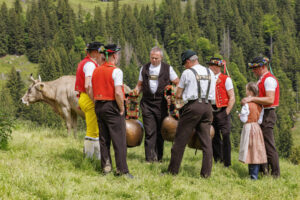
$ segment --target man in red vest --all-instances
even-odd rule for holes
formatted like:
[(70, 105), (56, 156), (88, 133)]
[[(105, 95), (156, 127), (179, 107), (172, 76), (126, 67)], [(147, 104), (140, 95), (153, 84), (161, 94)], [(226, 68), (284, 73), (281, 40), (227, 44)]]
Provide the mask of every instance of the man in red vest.
[(75, 90), (79, 92), (80, 97), (78, 102), (81, 109), (85, 114), (86, 126), (86, 134), (84, 144), (84, 152), (87, 157), (91, 158), (95, 155), (98, 160), (100, 160), (100, 154), (99, 133), (97, 119), (95, 112), (92, 92), (91, 83), (91, 78), (94, 70), (102, 61), (102, 55), (97, 51), (103, 44), (99, 42), (93, 42), (88, 44), (86, 49), (87, 55), (78, 65), (76, 76)]
[(127, 154), (126, 133), (125, 117), (124, 96), (125, 98), (123, 83), (123, 73), (121, 69), (116, 67), (116, 65), (119, 61), (119, 53), (120, 49), (114, 44), (109, 44), (104, 47), (104, 52), (106, 56), (106, 62), (99, 67), (95, 69), (92, 78), (92, 84), (94, 99), (96, 100), (95, 105), (95, 111), (98, 119), (99, 129), (101, 133), (100, 137), (101, 153), (101, 165), (104, 175), (112, 171), (112, 164), (110, 152), (111, 139), (114, 148), (116, 165), (116, 175), (124, 175), (130, 178), (134, 178), (129, 172), (126, 159)]
[[(218, 58), (212, 57), (208, 63), (210, 69), (214, 72), (216, 80), (215, 97), (215, 103), (212, 104), (213, 110), (213, 122), (212, 124), (215, 130), (215, 134), (212, 141), (213, 151), (213, 155), (215, 162), (224, 162), (224, 167), (229, 167), (231, 164), (231, 146), (230, 137), (231, 121), (230, 113), (235, 102), (235, 97), (233, 85), (230, 77), (226, 75), (221, 73), (221, 67), (225, 67), (225, 61)], [(222, 139), (220, 138), (222, 133)]]
[(263, 121), (261, 127), (263, 133), (266, 150), (267, 156), (268, 164), (262, 166), (262, 170), (264, 173), (268, 173), (269, 167), (270, 164), (272, 170), (271, 174), (275, 177), (280, 177), (280, 171), (278, 153), (275, 146), (275, 142), (274, 138), (273, 129), (277, 118), (275, 110), (278, 105), (279, 107), (279, 99), (280, 95), (279, 90), (279, 83), (277, 79), (268, 71), (269, 59), (265, 57), (255, 57), (252, 62), (248, 64), (249, 69), (252, 69), (253, 73), (258, 77), (259, 77), (259, 81), (257, 83), (259, 90), (259, 97), (247, 97), (241, 100), (243, 104), (250, 102), (254, 102), (263, 105), (264, 109)]

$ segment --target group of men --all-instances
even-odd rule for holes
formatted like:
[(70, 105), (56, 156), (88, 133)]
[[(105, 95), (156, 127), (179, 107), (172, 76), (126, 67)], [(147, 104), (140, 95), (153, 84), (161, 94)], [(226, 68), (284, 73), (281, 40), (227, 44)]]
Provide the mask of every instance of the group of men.
[[(197, 53), (189, 49), (181, 54), (182, 64), (185, 68), (181, 76), (180, 81), (172, 66), (163, 61), (163, 49), (155, 47), (150, 50), (150, 62), (141, 67), (138, 82), (133, 93), (143, 95), (140, 103), (145, 131), (145, 138), (144, 142), (146, 163), (161, 162), (163, 158), (164, 142), (161, 132), (161, 128), (164, 118), (168, 115), (167, 102), (164, 96), (164, 90), (167, 85), (173, 84), (177, 85), (176, 99), (183, 99), (184, 105), (180, 111), (180, 117), (171, 153), (171, 160), (167, 171), (173, 174), (178, 174), (185, 147), (194, 129), (201, 142), (203, 154), (201, 176), (205, 178), (210, 177), (212, 166), (212, 158), (217, 162), (223, 162), (225, 167), (229, 167), (231, 163), (230, 123), (230, 112), (235, 102), (233, 83), (230, 77), (221, 73), (221, 67), (225, 67), (225, 61), (218, 58), (211, 58), (207, 68), (199, 64)], [(114, 44), (104, 45), (98, 42), (93, 42), (87, 45), (87, 56), (79, 63), (76, 75), (75, 90), (79, 92), (79, 105), (85, 114), (87, 128), (84, 146), (85, 154), (91, 158), (95, 152), (99, 160), (101, 156), (101, 166), (104, 174), (112, 172), (112, 165), (110, 153), (111, 140), (115, 151), (116, 169), (116, 174), (133, 178), (128, 169), (126, 158), (127, 150), (126, 139), (123, 76), (122, 70), (116, 66), (119, 60), (119, 48)], [(259, 85), (261, 93), (259, 97), (242, 99), (242, 103), (253, 101), (270, 108), (270, 112), (265, 113), (267, 119), (273, 117), (274, 121), (267, 120), (262, 125), (266, 133), (265, 139), (268, 161), (272, 168), (273, 176), (279, 176), (279, 170), (278, 155), (274, 143), (273, 129), (276, 118), (274, 108), (278, 106), (277, 97), (279, 98), (279, 84), (275, 77), (268, 73), (267, 78), (276, 80), (276, 87), (265, 86), (265, 79), (261, 78)], [(261, 60), (254, 60), (254, 65), (248, 66), (259, 76), (264, 77), (268, 71), (267, 64), (260, 66)], [(216, 132), (214, 138), (210, 139), (210, 128), (212, 124)]]

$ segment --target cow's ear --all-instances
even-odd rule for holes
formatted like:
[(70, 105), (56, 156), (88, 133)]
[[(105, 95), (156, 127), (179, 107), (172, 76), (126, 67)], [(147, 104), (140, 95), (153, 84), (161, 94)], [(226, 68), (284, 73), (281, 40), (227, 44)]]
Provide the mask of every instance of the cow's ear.
[(43, 91), (45, 85), (43, 84), (45, 83), (40, 83), (42, 84), (38, 84), (34, 87), (39, 91)]
[(56, 98), (55, 91), (52, 87), (47, 84), (43, 83), (40, 83), (35, 86), (37, 90), (41, 92), (44, 97), (49, 99), (54, 100)]

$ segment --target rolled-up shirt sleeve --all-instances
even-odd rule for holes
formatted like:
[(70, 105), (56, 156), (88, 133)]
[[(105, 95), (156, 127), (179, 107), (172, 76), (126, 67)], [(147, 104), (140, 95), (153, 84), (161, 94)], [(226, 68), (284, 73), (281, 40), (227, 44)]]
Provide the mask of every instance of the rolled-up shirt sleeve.
[(142, 72), (143, 67), (141, 67), (139, 74), (139, 81), (143, 81)]
[(118, 86), (123, 85), (123, 73), (121, 69), (117, 68), (115, 69), (114, 70), (112, 76), (112, 77), (114, 81), (114, 86)]
[(246, 123), (248, 120), (248, 116), (250, 113), (248, 104), (245, 104), (242, 108), (240, 114), (240, 120), (244, 123)]
[(276, 80), (272, 77), (268, 77), (268, 79), (267, 77), (264, 83), (265, 89), (267, 91), (275, 91), (277, 86), (277, 84)]
[(258, 124), (261, 124), (263, 120), (264, 110), (263, 108), (262, 110), (259, 117)]
[(173, 81), (177, 78), (178, 78), (178, 77), (172, 66), (170, 66), (170, 80)]
[(183, 88), (185, 88), (186, 80), (186, 78), (188, 70), (185, 70), (182, 74), (180, 79), (178, 87)]

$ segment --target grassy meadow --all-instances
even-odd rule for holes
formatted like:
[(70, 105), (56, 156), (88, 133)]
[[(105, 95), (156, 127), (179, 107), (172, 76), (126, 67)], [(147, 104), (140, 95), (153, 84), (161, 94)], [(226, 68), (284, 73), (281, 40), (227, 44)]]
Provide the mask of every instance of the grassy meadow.
[(18, 124), (13, 133), (13, 137), (7, 150), (0, 150), (0, 199), (120, 199), (273, 199), (300, 199), (300, 166), (293, 165), (288, 160), (280, 159), (281, 173), (281, 178), (275, 179), (269, 176), (262, 177), (257, 181), (253, 181), (248, 178), (247, 165), (238, 162), (238, 152), (232, 152), (232, 166), (228, 169), (219, 164), (214, 164), (211, 178), (207, 179), (200, 178), (200, 172), (202, 156), (202, 152), (198, 151), (196, 155), (194, 149), (186, 148), (179, 176), (166, 175), (161, 177), (161, 172), (166, 170), (170, 159), (171, 142), (166, 143), (163, 163), (148, 164), (144, 163), (144, 153), (143, 146), (128, 149), (128, 163), (130, 171), (136, 178), (128, 179), (124, 177), (115, 177), (113, 173), (106, 175), (101, 174), (99, 162), (83, 158), (83, 132), (79, 133), (80, 137), (75, 140), (72, 136), (68, 137), (65, 130), (54, 130), (34, 127), (25, 123)]
[[(80, 3), (82, 7), (86, 12), (92, 12), (96, 6), (100, 7), (104, 10), (108, 7), (106, 6), (110, 6), (112, 7), (113, 2), (103, 2), (99, 0), (68, 0), (69, 3), (76, 13), (78, 11), (78, 7)], [(138, 6), (147, 5), (152, 6), (154, 2), (154, 0), (119, 0), (119, 3), (122, 7), (122, 5), (127, 4), (134, 6), (136, 3)], [(6, 3), (9, 8), (12, 7), (13, 7), (15, 0), (0, 0), (0, 6), (3, 2), (7, 2)], [(26, 1), (21, 1), (21, 3), (22, 7), (26, 10), (31, 1), (25, 0)], [(163, 0), (155, 0), (156, 5), (159, 5), (162, 1)]]

